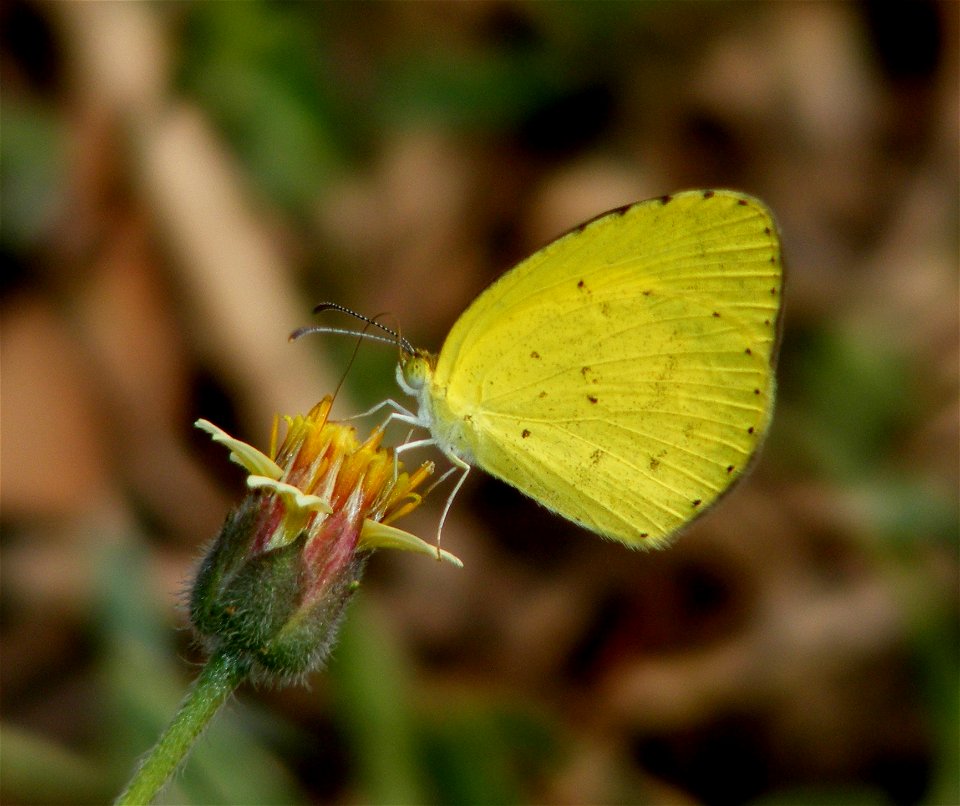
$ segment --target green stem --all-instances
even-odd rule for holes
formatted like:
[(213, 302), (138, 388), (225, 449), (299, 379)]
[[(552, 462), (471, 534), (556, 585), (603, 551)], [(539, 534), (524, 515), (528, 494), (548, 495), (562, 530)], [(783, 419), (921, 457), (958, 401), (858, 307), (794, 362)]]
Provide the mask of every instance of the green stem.
[(209, 660), (181, 704), (177, 714), (149, 753), (143, 760), (125, 789), (115, 802), (117, 806), (150, 803), (185, 759), (192, 746), (212, 718), (250, 670), (250, 662), (225, 653), (216, 653)]

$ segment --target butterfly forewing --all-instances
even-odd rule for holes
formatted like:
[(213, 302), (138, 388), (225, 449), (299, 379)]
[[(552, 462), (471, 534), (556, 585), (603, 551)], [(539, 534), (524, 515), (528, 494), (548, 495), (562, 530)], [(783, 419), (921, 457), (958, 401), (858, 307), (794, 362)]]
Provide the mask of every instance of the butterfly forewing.
[(454, 327), (439, 356), (432, 387), (443, 395), (473, 452), (476, 464), (575, 522), (629, 544), (656, 543), (705, 510), (745, 470), (765, 431), (774, 395), (773, 363), (781, 295), (779, 242), (770, 212), (755, 199), (727, 191), (695, 191), (636, 205), (599, 218), (552, 243), (503, 276), (476, 300)]

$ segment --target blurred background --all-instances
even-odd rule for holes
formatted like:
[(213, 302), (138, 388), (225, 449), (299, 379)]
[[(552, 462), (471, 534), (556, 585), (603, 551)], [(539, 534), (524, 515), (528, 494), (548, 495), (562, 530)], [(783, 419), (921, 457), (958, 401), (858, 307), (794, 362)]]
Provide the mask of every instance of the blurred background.
[[(200, 416), (265, 447), (273, 414), (303, 412), (340, 383), (355, 343), (330, 336), (287, 343), (317, 302), (333, 300), (395, 325), (417, 345), (436, 350), (459, 313), (500, 272), (573, 225), (614, 206), (687, 188), (732, 186), (763, 198), (779, 215), (789, 275), (778, 406), (761, 461), (739, 489), (664, 552), (635, 553), (582, 532), (494, 481), (472, 473), (446, 524), (443, 543), (466, 562), (463, 571), (393, 551), (374, 556), (329, 669), (287, 690), (241, 688), (161, 803), (349, 803), (934, 804), (958, 802), (958, 9), (954, 2), (876, 3), (38, 3), (8, 0), (0, 6), (2, 253), (2, 761), (0, 797), (5, 804), (109, 801), (170, 717), (201, 661), (186, 625), (184, 599), (199, 554), (243, 489), (242, 473), (191, 424)], [(395, 396), (393, 349), (362, 345), (336, 404), (340, 417)], [(403, 525), (430, 540), (445, 496), (439, 493)]]

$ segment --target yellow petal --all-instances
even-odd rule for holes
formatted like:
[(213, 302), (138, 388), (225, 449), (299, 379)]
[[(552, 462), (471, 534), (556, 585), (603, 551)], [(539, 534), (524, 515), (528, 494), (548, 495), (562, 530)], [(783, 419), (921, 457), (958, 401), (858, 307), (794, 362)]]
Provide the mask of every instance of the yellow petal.
[(204, 419), (200, 419), (195, 422), (196, 427), (208, 433), (214, 441), (224, 445), (230, 450), (230, 460), (246, 469), (249, 473), (275, 480), (279, 480), (283, 474), (282, 469), (267, 456), (252, 446), (232, 437), (217, 426)]
[(318, 496), (304, 493), (298, 488), (292, 485), (262, 476), (250, 475), (247, 479), (247, 486), (251, 489), (265, 489), (275, 493), (282, 499), (285, 512), (281, 527), (270, 540), (269, 548), (274, 548), (291, 543), (304, 530), (313, 512), (331, 513), (332, 509), (328, 503)]
[(333, 511), (330, 505), (323, 499), (316, 495), (303, 493), (300, 489), (293, 485), (263, 476), (250, 474), (247, 479), (247, 486), (251, 489), (261, 489), (268, 488), (280, 496), (289, 512), (301, 512), (305, 513), (316, 512), (329, 513)]
[[(436, 557), (438, 553), (438, 548), (414, 535), (389, 525), (369, 520), (365, 520), (361, 529), (359, 544), (361, 548), (367, 549), (388, 548), (411, 551)], [(440, 558), (459, 568), (463, 567), (462, 561), (454, 555), (440, 548), (439, 553)]]

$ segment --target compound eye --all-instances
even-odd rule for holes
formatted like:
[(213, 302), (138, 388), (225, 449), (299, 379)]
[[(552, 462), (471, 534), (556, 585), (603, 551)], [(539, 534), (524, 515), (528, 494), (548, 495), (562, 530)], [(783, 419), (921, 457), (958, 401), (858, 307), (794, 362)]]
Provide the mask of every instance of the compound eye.
[(402, 369), (403, 379), (409, 387), (416, 390), (420, 390), (426, 385), (430, 372), (430, 367), (428, 361), (422, 356), (418, 355), (414, 355), (402, 363)]

